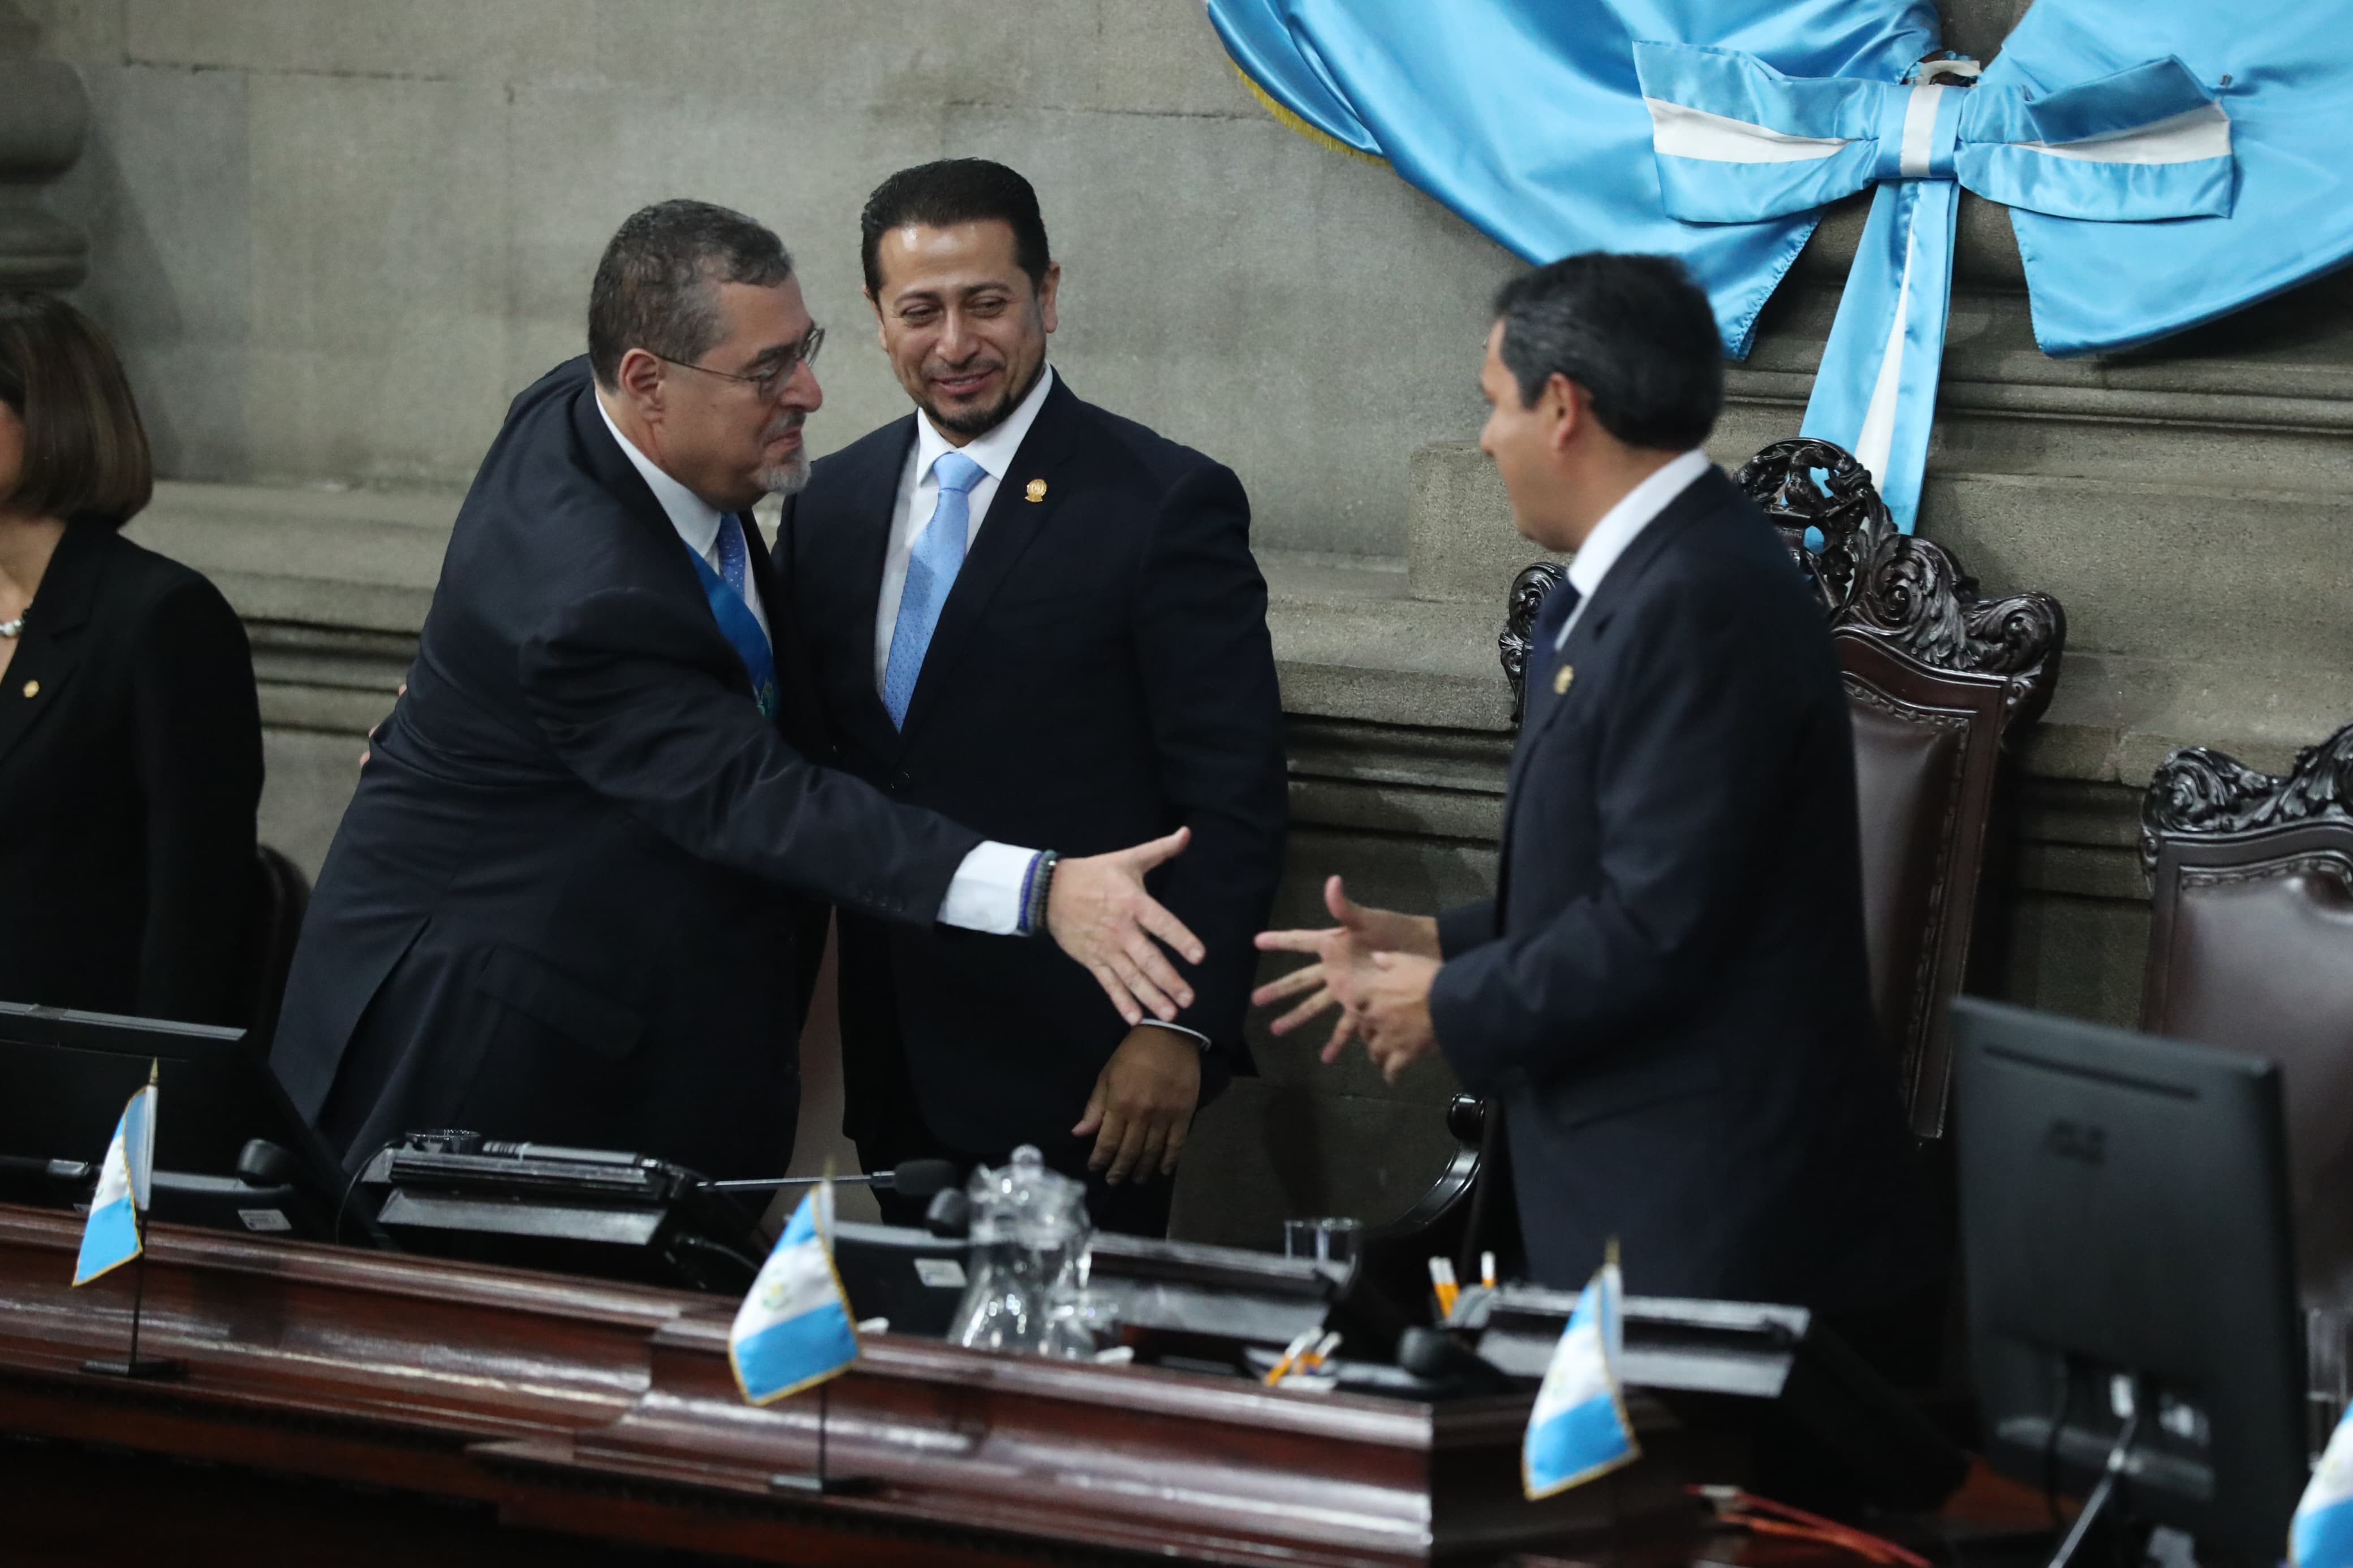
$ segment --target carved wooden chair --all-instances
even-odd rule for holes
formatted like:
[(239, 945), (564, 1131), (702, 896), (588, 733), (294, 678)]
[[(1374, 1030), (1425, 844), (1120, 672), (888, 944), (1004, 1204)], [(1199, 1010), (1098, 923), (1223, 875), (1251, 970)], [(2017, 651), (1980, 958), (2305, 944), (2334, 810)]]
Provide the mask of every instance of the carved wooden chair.
[(281, 852), (267, 844), (258, 847), (245, 976), (246, 1024), (249, 1039), (266, 1053), (273, 1037), (292, 957), (311, 893), (310, 882), (300, 868)]
[(2141, 1012), (2143, 1030), (2262, 1055), (2283, 1068), (2302, 1289), (2312, 1305), (2353, 1305), (2353, 723), (2299, 754), (2286, 776), (2269, 776), (2204, 747), (2177, 751), (2157, 772), (2143, 803), (2142, 856), (2152, 887), (2152, 925)]
[[(1871, 988), (1882, 1039), (1893, 1055), (1915, 1135), (1938, 1139), (1946, 1125), (1951, 1071), (1945, 1003), (1961, 989), (1968, 959), (2001, 752), (2008, 736), (2045, 710), (2056, 681), (2064, 637), (2064, 612), (2048, 595), (2031, 592), (1989, 600), (1945, 547), (1896, 531), (1864, 468), (1845, 450), (1817, 439), (1770, 444), (1740, 468), (1734, 479), (1775, 521), (1829, 618), (1852, 708)], [(1499, 651), (1517, 699), (1535, 615), (1563, 568), (1541, 562), (1514, 579)]]
[[(2031, 592), (1989, 601), (1945, 547), (1898, 531), (1862, 466), (1833, 444), (1799, 438), (1767, 446), (1734, 479), (1775, 521), (1828, 617), (1852, 705), (1871, 989), (1883, 1041), (1894, 1056), (1914, 1134), (1938, 1141), (1947, 1122), (1951, 1069), (1945, 1003), (1964, 984), (2003, 745), (2049, 705), (2064, 642), (2064, 612), (2048, 595)], [(1464, 1150), (1409, 1212), (1366, 1236), (1366, 1263), (1403, 1284), (1419, 1260), (1433, 1253), (1453, 1256), (1459, 1278), (1472, 1279), (1481, 1250), (1514, 1258), (1519, 1240), (1498, 1108), (1458, 1096), (1447, 1117)], [(1567, 574), (1558, 564), (1542, 562), (1521, 571), (1510, 587), (1499, 650), (1518, 721), (1532, 627), (1546, 594)]]

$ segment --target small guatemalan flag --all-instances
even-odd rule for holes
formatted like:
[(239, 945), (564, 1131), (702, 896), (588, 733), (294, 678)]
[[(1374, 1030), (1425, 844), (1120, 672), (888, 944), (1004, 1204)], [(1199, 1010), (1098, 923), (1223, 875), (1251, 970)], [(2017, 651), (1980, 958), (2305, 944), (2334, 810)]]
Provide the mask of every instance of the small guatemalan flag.
[(2295, 1568), (2347, 1568), (2353, 1563), (2353, 1409), (2336, 1427), (2294, 1515), (2290, 1529), (2289, 1557)]
[(1524, 1493), (1532, 1500), (1547, 1497), (1606, 1474), (1640, 1458), (1640, 1450), (1620, 1395), (1618, 1370), (1622, 1352), (1621, 1277), (1613, 1242), (1604, 1264), (1580, 1295), (1543, 1379), (1523, 1443)]
[(142, 1255), (142, 1241), (136, 1215), (149, 1208), (153, 1152), (153, 1132), (158, 1094), (155, 1065), (151, 1063), (151, 1080), (130, 1098), (106, 1152), (87, 1219), (73, 1284), (82, 1285)]
[(834, 1192), (829, 1179), (818, 1184), (795, 1212), (737, 1312), (729, 1334), (730, 1359), (743, 1394), (753, 1404), (765, 1405), (821, 1383), (846, 1369), (858, 1356), (856, 1335), (846, 1296), (832, 1262), (828, 1242), (834, 1221)]

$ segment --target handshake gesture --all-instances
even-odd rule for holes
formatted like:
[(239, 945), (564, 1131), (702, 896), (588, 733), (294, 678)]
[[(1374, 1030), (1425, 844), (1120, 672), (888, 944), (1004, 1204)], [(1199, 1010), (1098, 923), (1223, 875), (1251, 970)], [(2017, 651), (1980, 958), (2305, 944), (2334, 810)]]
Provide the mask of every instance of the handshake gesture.
[(1148, 1014), (1166, 1022), (1194, 1002), (1194, 994), (1158, 944), (1165, 942), (1191, 964), (1200, 964), (1207, 952), (1198, 938), (1145, 889), (1145, 873), (1182, 852), (1189, 841), (1189, 828), (1181, 827), (1171, 834), (1120, 851), (1058, 862), (1048, 895), (1047, 931), (1065, 953), (1089, 970), (1129, 1026), (1141, 1024)]
[(1261, 951), (1307, 953), (1315, 961), (1255, 990), (1252, 1004), (1267, 1006), (1305, 995), (1271, 1026), (1276, 1035), (1287, 1033), (1336, 1005), (1343, 1011), (1320, 1058), (1326, 1065), (1336, 1061), (1350, 1038), (1361, 1039), (1370, 1058), (1390, 1083), (1435, 1045), (1428, 1004), (1430, 988), (1441, 963), (1435, 920), (1360, 906), (1346, 898), (1341, 878), (1334, 875), (1324, 884), (1325, 907), (1339, 924), (1325, 929), (1264, 931), (1254, 940)]

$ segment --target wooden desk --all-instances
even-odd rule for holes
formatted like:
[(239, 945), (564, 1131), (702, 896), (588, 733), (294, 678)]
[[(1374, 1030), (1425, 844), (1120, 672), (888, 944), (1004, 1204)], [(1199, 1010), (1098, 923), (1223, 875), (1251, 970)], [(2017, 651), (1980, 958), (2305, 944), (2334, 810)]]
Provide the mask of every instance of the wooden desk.
[(119, 1542), (127, 1560), (356, 1564), (605, 1564), (607, 1542), (802, 1565), (1166, 1562), (1320, 1565), (1495, 1563), (1537, 1549), (1585, 1556), (1639, 1521), (1645, 1534), (1687, 1528), (1678, 1432), (1644, 1415), (1644, 1462), (1537, 1506), (1519, 1496), (1517, 1451), (1530, 1401), (1520, 1396), (1438, 1405), (1270, 1390), (1239, 1380), (982, 1354), (907, 1337), (875, 1335), (828, 1397), (830, 1469), (874, 1479), (871, 1495), (820, 1498), (776, 1491), (771, 1478), (812, 1470), (819, 1402), (809, 1394), (762, 1410), (741, 1401), (724, 1357), (733, 1302), (691, 1294), (156, 1226), (146, 1261), (143, 1352), (185, 1360), (184, 1380), (135, 1384), (84, 1373), (85, 1357), (121, 1354), (128, 1337), (132, 1271), (69, 1288), (80, 1223), (71, 1215), (0, 1205), (0, 1432), (47, 1441), (0, 1445), (0, 1558), (90, 1565)]

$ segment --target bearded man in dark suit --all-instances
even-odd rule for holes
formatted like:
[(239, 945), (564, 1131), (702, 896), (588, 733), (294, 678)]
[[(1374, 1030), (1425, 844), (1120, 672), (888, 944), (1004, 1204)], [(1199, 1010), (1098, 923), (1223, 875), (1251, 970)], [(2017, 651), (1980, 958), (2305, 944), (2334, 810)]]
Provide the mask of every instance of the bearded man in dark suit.
[(1847, 699), (1826, 624), (1773, 526), (1700, 450), (1723, 401), (1722, 347), (1708, 300), (1670, 258), (1595, 254), (1570, 258), (1514, 280), (1500, 292), (1480, 384), (1491, 407), (1481, 445), (1497, 465), (1523, 536), (1576, 557), (1538, 616), (1526, 668), (1526, 710), (1509, 774), (1496, 897), (1430, 918), (1356, 907), (1334, 878), (1325, 893), (1338, 927), (1265, 934), (1262, 948), (1314, 953), (1316, 962), (1259, 990), (1263, 1004), (1303, 995), (1277, 1030), (1343, 1004), (1325, 1060), (1356, 1037), (1388, 1076), (1437, 1049), (1466, 1088), (1504, 1105), (1512, 1175), (1531, 1274), (1558, 1289), (1582, 1287), (1617, 1238), (1630, 1291), (1798, 1303), (1830, 1312), (1874, 1359), (1914, 1324), (1935, 1324), (1934, 1255), (1892, 1074), (1873, 1038), (1864, 949), (1855, 777)]
[[(1194, 998), (1146, 931), (1198, 961), (1198, 942), (1143, 891), (1142, 873), (1183, 848), (1181, 833), (1124, 852), (1067, 859), (976, 832), (818, 763), (829, 751), (749, 508), (805, 479), (802, 424), (822, 401), (812, 366), (820, 340), (777, 237), (740, 213), (682, 200), (641, 210), (614, 236), (591, 287), (587, 357), (563, 363), (518, 396), (459, 513), (405, 696), (379, 732), (305, 919), (271, 1059), (296, 1103), (355, 1168), (382, 1142), (412, 1129), (461, 1125), (491, 1137), (632, 1150), (729, 1177), (785, 1169), (798, 1109), (796, 1037), (805, 1007), (809, 915), (829, 902), (879, 922), (996, 931), (1083, 985), (1103, 985), (1106, 1011), (1173, 1016)], [(1048, 933), (1078, 964), (1025, 938)]]
[(1095, 1223), (1128, 1232), (1165, 1232), (1173, 1172), (1196, 1108), (1250, 1063), (1240, 1037), (1257, 930), (1270, 908), (1287, 822), (1282, 723), (1261, 575), (1250, 552), (1248, 498), (1226, 468), (1081, 399), (1045, 361), (1060, 279), (1031, 186), (996, 163), (961, 159), (902, 171), (876, 189), (862, 216), (862, 261), (882, 345), (917, 410), (822, 461), (781, 525), (776, 558), (843, 764), (897, 800), (923, 805), (991, 834), (1088, 848), (1189, 829), (1192, 848), (1153, 879), (1155, 895), (1207, 942), (1191, 1004), (1166, 1019), (1121, 1017), (1080, 975), (985, 932), (886, 926), (852, 907), (840, 910), (840, 990), (848, 1128), (870, 1170), (919, 1155), (995, 1164), (1019, 1143), (1037, 1144), (1057, 1169), (1089, 1177)]

